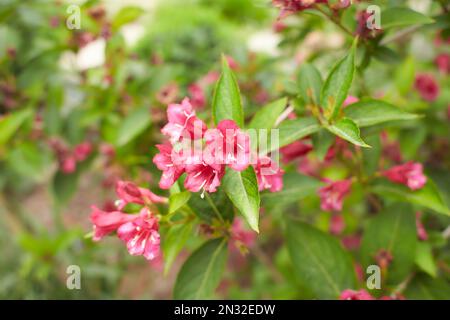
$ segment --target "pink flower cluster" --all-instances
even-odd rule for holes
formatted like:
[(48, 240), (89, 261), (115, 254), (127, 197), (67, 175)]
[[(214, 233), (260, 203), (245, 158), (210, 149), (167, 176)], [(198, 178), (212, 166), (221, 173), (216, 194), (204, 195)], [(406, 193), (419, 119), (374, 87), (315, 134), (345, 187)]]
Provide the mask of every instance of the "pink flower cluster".
[(77, 164), (86, 160), (91, 153), (93, 148), (90, 142), (83, 142), (77, 145), (71, 149), (67, 146), (61, 141), (56, 139), (51, 139), (50, 144), (57, 156), (60, 170), (65, 174), (69, 174), (75, 172)]
[(414, 85), (415, 87), (422, 99), (428, 102), (434, 102), (438, 97), (440, 93), (440, 88), (437, 82), (433, 76), (429, 74), (420, 74), (416, 76)]
[(281, 9), (280, 16), (281, 17), (300, 11), (311, 8), (314, 4), (321, 3), (326, 3), (329, 1), (325, 0), (273, 0), (273, 5), (280, 8)]
[[(237, 171), (244, 171), (251, 163), (252, 155), (250, 151), (250, 137), (240, 129), (233, 120), (223, 120), (219, 122), (216, 128), (208, 129), (205, 123), (197, 117), (189, 99), (185, 98), (181, 104), (170, 104), (167, 111), (168, 122), (160, 131), (169, 138), (169, 142), (157, 146), (159, 153), (154, 157), (153, 162), (163, 172), (159, 184), (162, 189), (169, 189), (182, 174), (186, 174), (184, 185), (187, 190), (194, 192), (204, 191), (209, 192), (215, 192), (220, 185), (226, 166)], [(272, 162), (269, 157), (259, 157), (254, 165), (260, 189), (280, 190), (282, 186), (282, 170)]]
[[(93, 206), (90, 218), (93, 225), (93, 240), (98, 241), (107, 235), (116, 232), (119, 238), (126, 243), (128, 251), (132, 255), (142, 255), (148, 260), (152, 260), (160, 256), (160, 239), (158, 221), (147, 206), (152, 203), (166, 203), (168, 199), (153, 194), (150, 190), (138, 187), (130, 182), (122, 181), (118, 181), (116, 185), (116, 192), (119, 199), (116, 201), (114, 210), (110, 211), (105, 211)], [(129, 214), (123, 212), (125, 206), (130, 203), (138, 204), (143, 206), (138, 214)]]
[[(364, 289), (361, 289), (357, 291), (355, 290), (347, 289), (343, 291), (342, 290), (341, 296), (340, 294), (339, 300), (377, 300), (373, 296)], [(394, 294), (393, 296), (384, 296), (378, 299), (381, 300), (403, 300), (405, 299), (402, 295), (398, 294)]]
[(426, 184), (427, 178), (423, 173), (423, 166), (419, 163), (415, 163), (410, 161), (404, 164), (395, 166), (381, 173), (386, 177), (390, 180), (395, 183), (402, 184), (408, 186), (412, 190), (417, 190), (422, 188)]

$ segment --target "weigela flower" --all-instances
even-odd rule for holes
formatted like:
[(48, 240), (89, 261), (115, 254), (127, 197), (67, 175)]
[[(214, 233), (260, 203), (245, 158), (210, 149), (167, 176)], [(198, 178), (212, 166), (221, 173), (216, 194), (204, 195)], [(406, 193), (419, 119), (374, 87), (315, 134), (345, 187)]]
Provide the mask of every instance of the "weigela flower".
[(347, 289), (340, 294), (339, 300), (375, 300), (374, 297), (369, 294), (366, 290), (362, 289), (358, 291)]
[(382, 175), (386, 177), (390, 180), (395, 183), (403, 184), (407, 186), (412, 190), (417, 190), (422, 188), (426, 184), (427, 178), (423, 173), (423, 168), (422, 164), (410, 161), (404, 164), (395, 166), (383, 172)]
[(169, 137), (172, 144), (180, 141), (184, 138), (192, 139), (199, 139), (203, 137), (203, 134), (206, 129), (205, 123), (197, 117), (188, 98), (185, 98), (181, 104), (170, 104), (167, 111), (168, 123), (162, 128), (161, 132), (165, 135)]
[(325, 3), (328, 1), (326, 0), (273, 0), (273, 5), (277, 7), (281, 8), (280, 17), (281, 18), (293, 13), (304, 10), (309, 8), (313, 5), (317, 3)]
[(428, 74), (420, 74), (416, 76), (415, 83), (415, 87), (422, 99), (426, 101), (431, 102), (435, 101), (439, 95), (440, 91), (439, 85), (438, 84), (432, 75)]
[(92, 147), (91, 143), (87, 142), (83, 142), (75, 146), (74, 151), (74, 156), (76, 160), (80, 162), (85, 160), (89, 155), (92, 151)]
[(280, 149), (280, 153), (282, 154), (282, 160), (285, 164), (290, 162), (309, 153), (313, 149), (311, 145), (300, 142), (302, 141), (297, 141), (295, 142), (290, 144)]
[(161, 88), (156, 94), (156, 98), (161, 104), (166, 105), (170, 104), (176, 101), (178, 94), (179, 89), (178, 88), (177, 84), (173, 83), (169, 83)]
[(232, 226), (231, 227), (231, 239), (236, 242), (238, 249), (240, 245), (242, 245), (246, 247), (251, 247), (253, 244), (256, 238), (256, 233), (252, 231), (245, 228), (245, 225), (242, 218), (238, 217), (236, 217), (233, 222)]
[(441, 53), (443, 54), (438, 55), (435, 60), (435, 64), (436, 64), (440, 72), (444, 74), (449, 74), (450, 72), (450, 55), (445, 53)]
[(191, 99), (191, 103), (194, 109), (199, 109), (204, 107), (206, 103), (206, 100), (203, 88), (199, 85), (195, 83), (193, 84), (192, 84), (188, 87), (188, 91)]
[(148, 260), (152, 260), (160, 255), (160, 236), (158, 230), (159, 228), (157, 219), (155, 218), (147, 208), (143, 208), (135, 219), (126, 223), (121, 225), (117, 230), (118, 237), (126, 243), (129, 253), (134, 256), (139, 255), (143, 255)]
[(60, 167), (62, 172), (66, 174), (69, 174), (75, 172), (76, 168), (76, 160), (74, 156), (69, 154), (69, 155), (64, 156), (60, 161)]
[(116, 184), (116, 192), (119, 199), (116, 204), (119, 210), (121, 210), (129, 203), (133, 203), (143, 205), (149, 202), (156, 203), (166, 203), (168, 198), (158, 196), (153, 193), (147, 189), (138, 187), (131, 182), (123, 181), (118, 181)]
[(375, 261), (376, 261), (378, 266), (380, 266), (380, 268), (385, 269), (390, 265), (393, 259), (393, 258), (392, 254), (388, 251), (384, 249), (380, 249), (377, 253), (375, 257)]
[(187, 175), (184, 184), (185, 188), (190, 191), (194, 192), (198, 192), (202, 190), (211, 193), (216, 191), (221, 182), (222, 177), (225, 173), (225, 166), (221, 164), (208, 164), (203, 161), (192, 161), (193, 164), (186, 165), (186, 171)]
[(343, 107), (345, 107), (351, 104), (358, 102), (359, 100), (358, 98), (350, 95), (348, 96), (347, 97), (343, 103)]
[(249, 135), (241, 131), (234, 121), (230, 120), (223, 120), (218, 124), (216, 129), (209, 130), (205, 132), (206, 147), (204, 153), (204, 159), (207, 164), (224, 164), (237, 171), (241, 171), (247, 168), (250, 163), (250, 139)]
[(319, 189), (318, 193), (321, 199), (321, 209), (325, 211), (342, 211), (343, 201), (344, 197), (350, 192), (352, 182), (350, 178), (346, 180), (332, 182), (325, 186)]
[(268, 189), (272, 192), (276, 192), (280, 191), (283, 187), (283, 179), (282, 179), (284, 172), (270, 157), (266, 156), (259, 156), (256, 164), (254, 167), (257, 178), (259, 191), (266, 189)]
[(330, 233), (334, 235), (338, 235), (341, 234), (345, 227), (345, 222), (341, 214), (333, 214), (330, 220), (330, 225), (329, 229)]
[(175, 182), (184, 172), (184, 164), (178, 161), (177, 153), (175, 153), (171, 144), (167, 143), (161, 144), (155, 146), (159, 149), (160, 153), (154, 156), (153, 161), (158, 169), (163, 171), (159, 184), (160, 188), (165, 189), (169, 189)]
[(119, 211), (105, 211), (101, 210), (95, 206), (91, 206), (92, 210), (90, 217), (90, 219), (93, 225), (93, 229), (94, 233), (93, 238), (94, 241), (99, 241), (105, 236), (111, 233), (116, 231), (120, 226), (135, 219), (137, 215), (127, 214), (123, 213)]

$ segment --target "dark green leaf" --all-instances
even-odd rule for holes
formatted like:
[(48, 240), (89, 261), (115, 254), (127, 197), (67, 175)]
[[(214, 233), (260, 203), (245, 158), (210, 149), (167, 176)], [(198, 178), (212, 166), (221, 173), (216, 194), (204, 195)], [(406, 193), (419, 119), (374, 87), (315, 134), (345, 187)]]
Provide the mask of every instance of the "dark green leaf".
[(190, 223), (188, 223), (171, 226), (164, 239), (162, 242), (162, 249), (164, 256), (164, 274), (167, 274), (180, 251), (182, 250), (185, 244), (188, 239), (192, 234), (192, 229), (193, 225), (191, 221)]

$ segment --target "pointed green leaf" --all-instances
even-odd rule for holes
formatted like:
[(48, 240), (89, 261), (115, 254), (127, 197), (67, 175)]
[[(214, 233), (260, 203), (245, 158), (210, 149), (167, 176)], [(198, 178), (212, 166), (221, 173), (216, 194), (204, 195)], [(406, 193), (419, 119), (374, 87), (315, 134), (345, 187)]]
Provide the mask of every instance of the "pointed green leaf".
[(282, 98), (268, 104), (257, 111), (250, 122), (247, 128), (256, 129), (270, 129), (274, 127), (277, 119), (282, 112), (285, 108), (287, 104), (287, 98)]
[(371, 147), (365, 143), (360, 136), (360, 132), (359, 128), (355, 122), (351, 119), (347, 118), (344, 118), (327, 127), (328, 130), (338, 136), (356, 145), (363, 147)]
[(316, 132), (320, 130), (320, 125), (316, 119), (312, 118), (299, 118), (301, 119), (289, 120), (284, 120), (278, 128), (278, 133), (279, 141), (278, 145), (274, 144), (271, 144), (269, 150), (270, 151), (280, 148), (289, 144), (297, 140)]
[(4, 117), (0, 117), (0, 145), (5, 144), (17, 131), (24, 122), (31, 117), (32, 113), (32, 109), (26, 109), (17, 111), (10, 113)]
[(422, 270), (434, 278), (435, 277), (437, 276), (437, 266), (433, 256), (432, 249), (431, 245), (429, 243), (425, 242), (418, 242), (416, 250), (415, 261), (416, 265)]
[(169, 201), (169, 214), (174, 213), (188, 202), (191, 196), (191, 193), (187, 191), (182, 191), (184, 192), (175, 193), (170, 196)]
[(130, 142), (149, 127), (151, 123), (150, 113), (148, 107), (141, 107), (141, 108), (134, 110), (129, 114), (126, 117), (121, 125), (118, 129), (117, 144), (120, 147), (125, 145)]
[(259, 218), (260, 198), (256, 176), (253, 167), (249, 166), (245, 171), (240, 172), (233, 170), (227, 170), (227, 171), (222, 181), (223, 186), (226, 193), (236, 208), (237, 208), (247, 221), (251, 228), (257, 232), (259, 232)]
[(216, 85), (212, 105), (212, 112), (214, 121), (216, 125), (222, 120), (230, 119), (235, 121), (238, 126), (242, 128), (244, 124), (244, 117), (240, 94), (239, 88), (235, 77), (232, 71), (228, 65), (228, 62), (224, 56), (222, 59), (222, 74)]
[(188, 239), (192, 234), (193, 222), (171, 226), (164, 238), (162, 242), (162, 248), (164, 259), (164, 274), (166, 275), (169, 271), (178, 254), (183, 248), (185, 244)]
[(349, 53), (349, 54), (336, 64), (330, 73), (322, 88), (320, 101), (321, 103), (321, 107), (324, 108), (324, 113), (327, 119), (331, 119), (335, 118), (339, 111), (342, 104), (347, 97), (353, 79), (355, 68), (355, 61), (356, 39)]
[(403, 120), (411, 120), (419, 118), (420, 116), (406, 112), (386, 102), (379, 100), (365, 100), (353, 104), (349, 106), (345, 109), (345, 113), (346, 117), (350, 118), (360, 127), (365, 127), (374, 125), (390, 121)]
[(323, 83), (320, 73), (312, 64), (307, 63), (302, 65), (299, 71), (298, 79), (299, 89), (300, 94), (306, 103), (312, 103), (316, 105), (320, 105), (320, 95)]
[(397, 27), (401, 27), (413, 25), (429, 24), (434, 22), (432, 19), (418, 12), (412, 10), (408, 8), (400, 7), (392, 7), (387, 9), (381, 13), (381, 23), (382, 29), (386, 30), (390, 28)]
[(319, 299), (337, 299), (343, 290), (356, 288), (354, 269), (350, 255), (343, 249), (337, 239), (307, 224), (293, 221), (287, 221), (287, 244), (289, 252), (296, 274), (303, 284), (312, 290)]
[(219, 283), (226, 263), (227, 253), (227, 241), (221, 238), (208, 241), (193, 253), (187, 260), (182, 267), (177, 277), (173, 294), (174, 299), (210, 299)]

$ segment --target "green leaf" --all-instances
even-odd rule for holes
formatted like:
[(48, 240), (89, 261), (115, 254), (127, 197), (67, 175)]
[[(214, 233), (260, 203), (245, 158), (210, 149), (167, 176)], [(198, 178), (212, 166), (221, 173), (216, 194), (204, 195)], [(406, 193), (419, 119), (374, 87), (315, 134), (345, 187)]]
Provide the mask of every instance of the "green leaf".
[(207, 242), (194, 252), (187, 260), (182, 267), (177, 277), (173, 292), (174, 299), (210, 299), (219, 283), (225, 266), (227, 255), (227, 241), (224, 239), (215, 239)]
[(397, 90), (402, 94), (405, 95), (410, 91), (413, 85), (415, 77), (415, 59), (411, 56), (406, 59), (400, 65), (397, 69), (395, 73), (395, 82)]
[(71, 174), (65, 174), (59, 171), (58, 171), (53, 179), (52, 189), (55, 200), (57, 205), (60, 205), (68, 202), (75, 193), (77, 189), (79, 175), (78, 171)]
[(311, 64), (306, 63), (301, 66), (298, 77), (299, 90), (300, 94), (305, 102), (309, 103), (313, 103), (315, 105), (320, 105), (320, 93), (322, 88), (323, 82), (319, 71)]
[(287, 98), (282, 98), (268, 104), (257, 111), (250, 122), (247, 128), (256, 129), (270, 129), (274, 127), (277, 119), (282, 112), (285, 108), (287, 104)]
[(0, 146), (8, 142), (8, 141), (17, 131), (24, 122), (32, 116), (32, 109), (25, 109), (18, 111), (12, 112), (4, 117), (0, 117)]
[(358, 126), (352, 119), (348, 118), (343, 118), (335, 123), (328, 126), (327, 127), (328, 130), (338, 136), (356, 145), (363, 147), (371, 147), (365, 143), (360, 136), (360, 131)]
[(439, 279), (434, 279), (424, 274), (420, 274), (413, 279), (408, 286), (405, 291), (405, 295), (408, 300), (450, 300), (450, 287), (447, 280), (441, 278)]
[(188, 191), (184, 191), (178, 193), (172, 194), (169, 198), (169, 214), (176, 212), (178, 210), (188, 202), (192, 194)]
[(257, 180), (253, 167), (249, 166), (248, 168), (241, 172), (233, 170), (227, 170), (222, 181), (223, 186), (226, 193), (234, 205), (245, 218), (250, 226), (254, 231), (259, 232), (259, 218), (260, 198)]
[[(213, 223), (213, 219), (219, 220), (223, 219), (225, 220), (232, 221), (234, 217), (234, 208), (232, 204), (226, 194), (221, 188), (217, 192), (206, 195), (210, 198), (211, 202), (214, 204), (215, 208), (212, 207), (208, 199), (202, 198), (200, 193), (192, 193), (188, 203), (189, 206), (199, 218), (205, 221), (209, 224)], [(220, 216), (219, 217), (217, 211), (215, 210), (219, 211)]]
[(400, 283), (409, 273), (414, 263), (415, 252), (417, 241), (415, 218), (414, 212), (408, 207), (396, 205), (392, 206), (369, 221), (363, 235), (361, 246), (361, 257), (364, 271), (369, 265), (376, 264), (375, 256), (382, 250), (386, 250), (392, 255), (393, 259), (389, 266), (388, 279), (388, 283)]
[(420, 116), (406, 112), (386, 102), (379, 100), (365, 100), (353, 104), (349, 106), (345, 109), (345, 113), (346, 117), (350, 118), (360, 127), (364, 127), (371, 126), (382, 123), (390, 121), (405, 120), (411, 120), (419, 118)]
[(149, 111), (147, 107), (143, 107), (133, 111), (126, 117), (121, 125), (118, 130), (117, 146), (121, 147), (125, 145), (134, 139), (149, 127), (151, 123), (150, 115)]
[(271, 143), (269, 151), (275, 150), (296, 141), (297, 140), (316, 132), (320, 130), (320, 126), (316, 119), (312, 118), (299, 118), (301, 119), (289, 120), (284, 120), (278, 128), (279, 132), (279, 141), (278, 145)]
[(280, 191), (275, 193), (269, 192), (261, 194), (261, 197), (264, 207), (271, 208), (285, 205), (296, 202), (308, 196), (316, 193), (317, 188), (323, 184), (320, 181), (311, 177), (303, 175), (294, 172), (292, 173), (286, 173), (283, 177), (283, 189)]
[(324, 107), (324, 113), (327, 119), (331, 119), (335, 118), (339, 111), (342, 104), (347, 97), (353, 79), (355, 68), (355, 53), (357, 40), (355, 40), (349, 54), (337, 63), (331, 71), (322, 88), (320, 101), (323, 109)]
[(450, 210), (443, 199), (439, 191), (433, 181), (429, 177), (426, 185), (421, 189), (414, 191), (403, 185), (384, 180), (377, 180), (372, 187), (373, 192), (387, 198), (392, 198), (396, 200), (404, 201), (419, 205), (433, 210), (439, 213), (450, 216)]
[(381, 140), (379, 134), (373, 134), (367, 138), (367, 142), (371, 145), (371, 148), (366, 148), (362, 149), (363, 161), (363, 169), (366, 175), (370, 176), (374, 174), (379, 170), (381, 154), (382, 152)]
[(141, 8), (136, 6), (126, 6), (128, 7), (123, 7), (114, 17), (112, 21), (112, 24), (113, 30), (117, 30), (124, 25), (132, 22), (139, 18), (145, 11)]
[(229, 68), (228, 63), (224, 56), (222, 59), (222, 74), (216, 85), (212, 105), (212, 112), (214, 121), (216, 125), (222, 120), (230, 119), (235, 121), (238, 126), (242, 128), (244, 124), (244, 117), (240, 94), (239, 88), (235, 77), (231, 69)]
[(387, 9), (381, 13), (381, 23), (382, 29), (386, 30), (390, 28), (397, 27), (401, 27), (413, 25), (429, 24), (434, 22), (434, 20), (418, 12), (412, 10), (408, 8), (400, 7), (395, 7)]
[(165, 275), (169, 272), (170, 268), (175, 260), (177, 256), (184, 246), (192, 232), (193, 222), (171, 226), (164, 239), (162, 242), (162, 247), (164, 258), (164, 273)]
[(437, 277), (437, 267), (433, 257), (432, 249), (430, 244), (426, 242), (418, 242), (416, 250), (415, 261), (416, 265), (422, 270), (428, 274), (433, 277)]
[(319, 299), (337, 299), (342, 290), (355, 288), (355, 277), (354, 270), (351, 258), (347, 252), (343, 250), (337, 239), (307, 224), (299, 222), (287, 221), (287, 245), (296, 274), (303, 284), (311, 289)]

